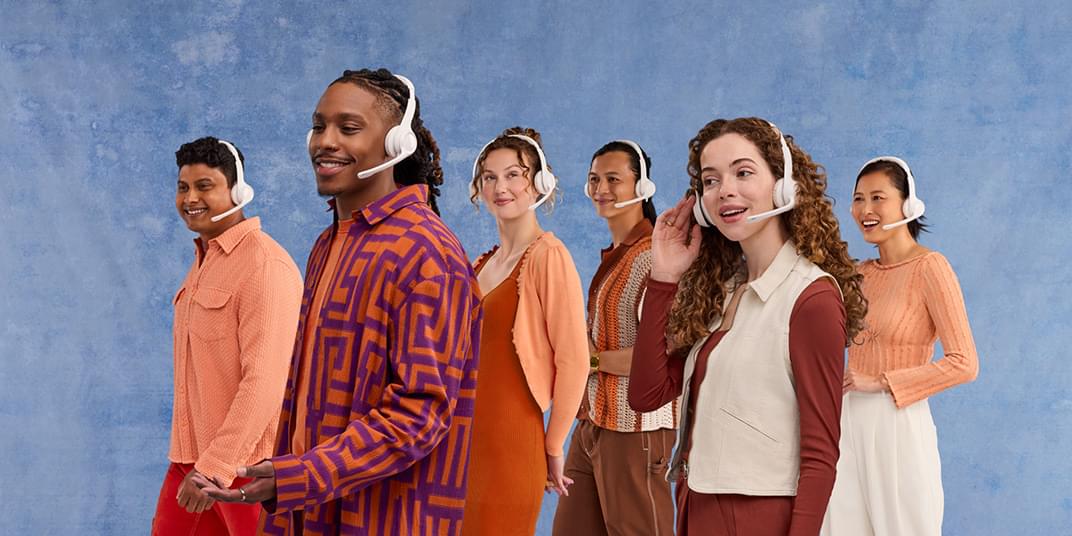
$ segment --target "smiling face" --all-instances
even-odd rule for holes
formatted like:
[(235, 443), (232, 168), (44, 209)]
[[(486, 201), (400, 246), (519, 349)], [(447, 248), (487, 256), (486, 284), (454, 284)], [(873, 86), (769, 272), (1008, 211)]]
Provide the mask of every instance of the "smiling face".
[(386, 133), (394, 124), (383, 104), (373, 92), (357, 85), (343, 82), (330, 85), (321, 98), (313, 115), (312, 134), (309, 145), (309, 151), (316, 177), (318, 193), (323, 196), (340, 196), (358, 193), (370, 184), (374, 179), (358, 179), (358, 172), (374, 167), (387, 159), (384, 143)]
[(598, 156), (593, 159), (588, 177), (587, 189), (597, 213), (601, 218), (610, 219), (630, 213), (642, 214), (643, 209), (640, 203), (620, 208), (614, 207), (615, 203), (620, 203), (636, 198), (636, 183), (638, 178), (632, 169), (631, 155), (621, 151), (611, 151)]
[(217, 222), (212, 222), (211, 217), (222, 213), (234, 207), (227, 178), (221, 170), (201, 163), (183, 165), (179, 170), (176, 197), (176, 209), (189, 229), (199, 234), (204, 242), (214, 238), (242, 219), (242, 212), (239, 211)]
[(519, 161), (517, 150), (510, 148), (499, 148), (486, 153), (479, 179), (480, 187), (480, 196), (487, 208), (497, 220), (511, 220), (530, 213), (529, 207), (536, 202), (538, 196), (531, 179), (532, 171), (534, 167), (527, 154), (523, 154), (524, 161)]
[(745, 241), (770, 225), (781, 225), (781, 215), (750, 223), (746, 217), (774, 209), (773, 190), (775, 179), (771, 170), (756, 145), (740, 134), (728, 133), (713, 139), (704, 147), (700, 155), (700, 179), (703, 186), (702, 201), (706, 210), (712, 217), (717, 228), (727, 239), (738, 242)]
[(867, 242), (874, 244), (879, 244), (900, 233), (909, 233), (909, 227), (902, 225), (886, 231), (882, 226), (905, 218), (902, 211), (904, 197), (885, 172), (877, 171), (860, 176), (855, 189), (852, 205), (852, 215)]

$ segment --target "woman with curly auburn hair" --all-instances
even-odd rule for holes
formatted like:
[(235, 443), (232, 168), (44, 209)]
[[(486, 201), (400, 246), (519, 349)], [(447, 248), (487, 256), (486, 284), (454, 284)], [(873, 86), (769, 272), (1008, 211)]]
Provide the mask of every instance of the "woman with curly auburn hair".
[[(534, 210), (556, 192), (556, 181), (542, 151), (540, 134), (532, 129), (508, 128), (484, 147), (475, 161), (470, 191), (473, 202), (480, 201), (494, 217), (500, 243), (473, 263), (482, 295), (483, 319), (477, 370), (478, 382), (472, 422), (472, 441), (468, 453), (469, 463), (467, 492), (462, 523), (462, 535), (532, 535), (535, 531), (544, 489), (565, 495), (572, 480), (564, 474), (564, 443), (581, 403), (590, 366), (581, 281), (568, 250), (552, 233), (542, 230)], [(550, 416), (545, 429), (543, 414), (550, 409)]]
[[(864, 164), (857, 176), (851, 213), (865, 240), (878, 248), (878, 258), (860, 263), (864, 291), (871, 305), (860, 343), (850, 346), (844, 384), (843, 432), (837, 478), (821, 533), (825, 536), (932, 536), (941, 534), (944, 504), (937, 436), (928, 401), (934, 394), (977, 378), (979, 363), (960, 286), (950, 264), (943, 255), (916, 242), (923, 225), (924, 205), (916, 195), (915, 181), (906, 162), (894, 156), (881, 156)], [(940, 338), (944, 355), (932, 362), (935, 341)]]
[(630, 375), (629, 403), (636, 411), (649, 411), (681, 395), (683, 411), (677, 449), (667, 477), (677, 480), (678, 534), (763, 535), (818, 535), (833, 483), (838, 455), (839, 423), (845, 346), (860, 331), (866, 308), (857, 274), (825, 191), (825, 174), (795, 142), (758, 117), (711, 121), (690, 141), (688, 170), (696, 196), (687, 197), (658, 217), (652, 237), (653, 263)]

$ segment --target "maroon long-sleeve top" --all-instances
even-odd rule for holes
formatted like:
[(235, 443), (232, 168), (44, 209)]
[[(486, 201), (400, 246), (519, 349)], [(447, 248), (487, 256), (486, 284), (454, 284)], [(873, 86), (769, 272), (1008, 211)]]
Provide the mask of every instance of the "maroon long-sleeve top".
[[(840, 417), (846, 336), (844, 308), (838, 290), (828, 278), (822, 278), (809, 285), (798, 298), (790, 315), (789, 352), (800, 416), (800, 466), (797, 494), (792, 500), (791, 517), (786, 524), (791, 536), (818, 535), (834, 482), (837, 459), (839, 455)], [(668, 318), (678, 289), (676, 284), (649, 280), (629, 380), (629, 403), (635, 411), (651, 411), (682, 395), (687, 348), (674, 352), (669, 352), (665, 335)], [(707, 338), (697, 356), (697, 361), (690, 383), (689, 416), (695, 415), (695, 402), (707, 368), (707, 359), (726, 332), (717, 331)], [(702, 508), (715, 503), (704, 500), (704, 494), (688, 490), (689, 508)], [(696, 512), (678, 512), (681, 519), (695, 518)], [(756, 498), (756, 500), (785, 501), (782, 497)], [(685, 452), (686, 458), (692, 443), (686, 439)], [(692, 427), (692, 418), (681, 426)]]

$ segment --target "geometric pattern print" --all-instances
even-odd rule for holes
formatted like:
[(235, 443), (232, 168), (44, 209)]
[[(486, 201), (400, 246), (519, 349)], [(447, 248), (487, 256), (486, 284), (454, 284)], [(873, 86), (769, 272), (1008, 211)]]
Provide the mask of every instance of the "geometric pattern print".
[[(621, 244), (617, 248), (629, 248), (622, 252), (613, 251), (604, 261), (608, 266), (601, 266), (602, 278), (591, 281), (594, 287), (589, 300), (589, 334), (598, 352), (633, 347), (637, 339), (638, 310), (650, 271), (652, 259), (650, 237), (643, 237), (631, 245)], [(586, 392), (589, 410), (587, 417), (593, 424), (601, 428), (622, 432), (653, 431), (661, 428), (674, 429), (677, 424), (677, 400), (673, 401), (652, 412), (638, 413), (631, 409), (628, 403), (628, 377), (602, 373), (590, 375)]]
[[(261, 519), (264, 534), (291, 535), (295, 509), (303, 516), (304, 534), (460, 534), (475, 391), (481, 311), (475, 276), (458, 239), (429, 208), (425, 186), (407, 186), (362, 209), (344, 242), (338, 268), (329, 285), (321, 311), (308, 310), (328, 256), (334, 226), (323, 232), (310, 254), (300, 323), (282, 413), (274, 463), (277, 479), (277, 502), (266, 505), (274, 514)], [(310, 366), (308, 400), (294, 401), (305, 322), (317, 322)], [(294, 426), (300, 426), (307, 445), (317, 445), (299, 457), (290, 454)], [(299, 403), (308, 404), (306, 423), (292, 423), (294, 406)]]

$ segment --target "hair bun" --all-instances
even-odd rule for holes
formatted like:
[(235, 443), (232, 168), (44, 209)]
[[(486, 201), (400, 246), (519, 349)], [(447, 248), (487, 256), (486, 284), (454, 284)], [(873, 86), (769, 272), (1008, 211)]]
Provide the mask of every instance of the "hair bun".
[(538, 143), (542, 147), (542, 141), (540, 133), (534, 129), (517, 126), (505, 129), (500, 136), (523, 135), (532, 139)]

